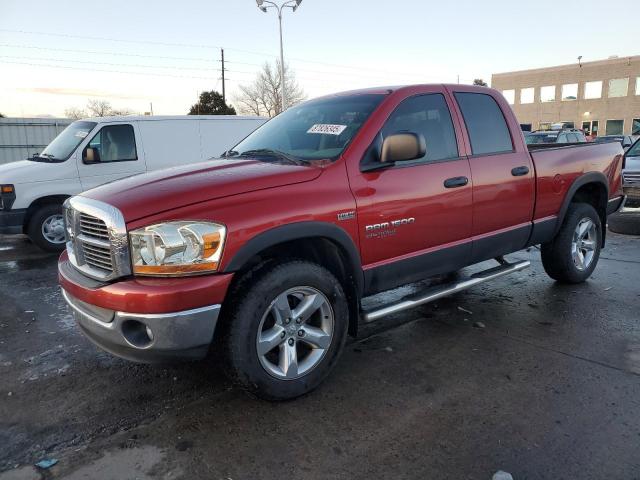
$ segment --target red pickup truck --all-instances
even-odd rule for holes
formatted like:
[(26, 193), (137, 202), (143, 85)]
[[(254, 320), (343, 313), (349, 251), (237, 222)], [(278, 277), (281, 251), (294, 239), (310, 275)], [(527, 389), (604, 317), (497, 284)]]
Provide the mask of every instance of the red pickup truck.
[[(101, 348), (129, 360), (149, 362), (201, 358), (213, 348), (223, 351), (227, 372), (243, 388), (265, 399), (290, 399), (314, 389), (334, 367), (348, 335), (356, 335), (359, 325), (527, 267), (529, 262), (509, 262), (502, 256), (540, 243), (544, 269), (556, 281), (575, 283), (585, 281), (595, 268), (605, 237), (607, 215), (617, 210), (623, 201), (621, 186), (622, 147), (616, 143), (567, 145), (528, 149), (513, 112), (497, 90), (457, 85), (423, 85), (347, 92), (305, 102), (275, 117), (217, 160), (137, 176), (103, 186), (68, 199), (65, 205), (67, 248), (59, 260), (59, 281), (82, 331)], [(361, 304), (365, 297), (412, 282), (460, 269), (494, 258), (497, 266), (365, 312)]]

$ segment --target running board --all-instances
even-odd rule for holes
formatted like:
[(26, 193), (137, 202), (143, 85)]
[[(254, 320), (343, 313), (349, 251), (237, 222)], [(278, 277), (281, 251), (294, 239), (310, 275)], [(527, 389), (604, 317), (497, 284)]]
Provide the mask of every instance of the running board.
[(522, 261), (515, 263), (508, 263), (501, 257), (495, 258), (500, 264), (499, 266), (473, 274), (473, 275), (463, 280), (459, 280), (451, 283), (434, 287), (405, 298), (395, 303), (379, 308), (363, 312), (362, 320), (366, 323), (372, 322), (390, 314), (396, 313), (422, 305), (452, 294), (465, 290), (482, 283), (513, 273), (520, 271), (530, 266), (530, 261)]

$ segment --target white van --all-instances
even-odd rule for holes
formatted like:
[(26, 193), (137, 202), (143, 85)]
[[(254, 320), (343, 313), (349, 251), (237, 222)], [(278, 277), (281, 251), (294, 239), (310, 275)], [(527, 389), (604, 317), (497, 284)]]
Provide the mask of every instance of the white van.
[(65, 244), (63, 219), (60, 208), (66, 198), (105, 183), (149, 171), (202, 161), (219, 156), (264, 123), (266, 119), (259, 117), (225, 116), (123, 116), (91, 118), (74, 122), (62, 132), (38, 155), (26, 160), (0, 165), (0, 234), (26, 233), (40, 247), (49, 251), (61, 251)]

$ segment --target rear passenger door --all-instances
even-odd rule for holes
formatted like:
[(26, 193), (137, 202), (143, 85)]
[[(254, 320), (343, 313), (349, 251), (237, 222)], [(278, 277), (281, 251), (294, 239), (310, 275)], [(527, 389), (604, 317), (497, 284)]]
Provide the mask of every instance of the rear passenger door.
[[(501, 104), (489, 93), (479, 93), (475, 91), (453, 91), (467, 134), (470, 151), (469, 159), (473, 184), (473, 205), (472, 234), (473, 238), (472, 261), (477, 262), (521, 249), (525, 246), (531, 232), (535, 190), (535, 178), (531, 157), (521, 138), (514, 138), (507, 122), (504, 111), (509, 108), (504, 99), (500, 99)], [(517, 125), (515, 118), (509, 109), (512, 128)]]

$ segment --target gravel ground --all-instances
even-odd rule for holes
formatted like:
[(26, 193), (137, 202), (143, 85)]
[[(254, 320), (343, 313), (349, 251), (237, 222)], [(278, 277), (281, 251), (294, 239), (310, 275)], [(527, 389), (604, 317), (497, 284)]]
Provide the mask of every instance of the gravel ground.
[[(133, 364), (100, 352), (79, 333), (56, 285), (56, 256), (43, 254), (22, 237), (0, 237), (0, 473), (0, 480), (52, 478), (184, 478), (239, 479), (318, 478), (389, 478), (488, 479), (500, 469), (518, 479), (640, 479), (640, 237), (612, 234), (592, 280), (580, 286), (559, 286), (545, 276), (536, 249), (511, 255), (512, 259), (532, 259), (530, 269), (409, 312), (404, 312), (362, 329), (360, 340), (349, 342), (336, 371), (319, 390), (297, 401), (274, 404), (251, 399), (230, 385), (212, 361), (161, 367)], [(32, 466), (42, 459), (58, 459), (58, 463), (47, 470)]]

